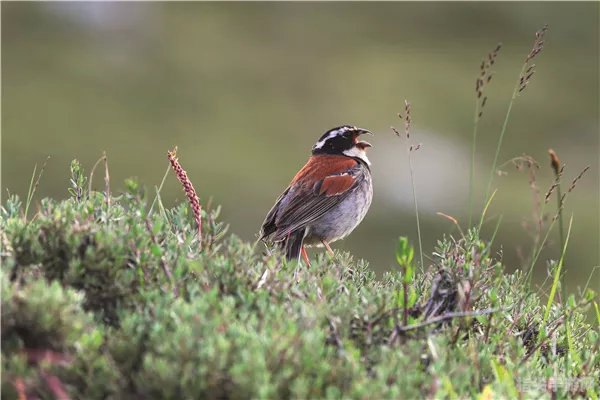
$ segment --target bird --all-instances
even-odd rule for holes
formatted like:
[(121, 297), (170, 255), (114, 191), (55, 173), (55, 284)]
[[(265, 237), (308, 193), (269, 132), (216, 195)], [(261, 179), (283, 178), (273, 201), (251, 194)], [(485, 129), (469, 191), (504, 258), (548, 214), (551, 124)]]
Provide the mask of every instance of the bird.
[(306, 250), (307, 246), (325, 247), (330, 256), (334, 254), (329, 244), (347, 236), (358, 226), (365, 216), (372, 202), (373, 192), (371, 165), (365, 150), (373, 145), (360, 139), (361, 135), (374, 135), (369, 131), (355, 126), (343, 125), (326, 131), (312, 147), (312, 153), (305, 165), (301, 168), (267, 214), (259, 233), (259, 238), (268, 246), (276, 245), (284, 251), (287, 260), (299, 260), (301, 255), (307, 266), (311, 265)]

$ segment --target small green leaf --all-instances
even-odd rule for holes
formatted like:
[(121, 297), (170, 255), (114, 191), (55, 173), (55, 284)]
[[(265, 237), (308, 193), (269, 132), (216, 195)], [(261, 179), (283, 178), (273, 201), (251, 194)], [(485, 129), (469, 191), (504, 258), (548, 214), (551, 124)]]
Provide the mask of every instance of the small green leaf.
[(162, 250), (159, 245), (155, 244), (152, 244), (150, 248), (153, 255), (157, 257), (161, 257), (162, 253)]
[(592, 301), (596, 296), (596, 292), (592, 289), (587, 289), (584, 296), (586, 301)]
[(409, 243), (407, 238), (403, 236), (400, 236), (398, 242), (396, 249), (396, 259), (398, 263), (401, 267), (405, 267), (413, 261), (414, 253), (414, 249)]
[(568, 304), (570, 308), (575, 308), (576, 306), (576, 302), (575, 297), (572, 293), (568, 298)]
[(408, 306), (409, 307), (413, 307), (416, 302), (417, 298), (417, 294), (415, 290), (413, 289), (411, 289), (409, 293)]

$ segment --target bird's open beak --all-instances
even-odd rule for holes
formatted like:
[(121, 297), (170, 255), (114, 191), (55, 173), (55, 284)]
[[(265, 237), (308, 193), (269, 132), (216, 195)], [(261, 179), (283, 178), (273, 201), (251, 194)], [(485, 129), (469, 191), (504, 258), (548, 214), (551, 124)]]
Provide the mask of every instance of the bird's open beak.
[[(358, 141), (357, 139), (356, 146), (362, 149), (368, 148), (373, 146), (368, 142), (364, 141)], [(359, 135), (366, 134), (372, 136), (373, 136), (373, 133), (365, 129), (360, 129), (359, 134)]]

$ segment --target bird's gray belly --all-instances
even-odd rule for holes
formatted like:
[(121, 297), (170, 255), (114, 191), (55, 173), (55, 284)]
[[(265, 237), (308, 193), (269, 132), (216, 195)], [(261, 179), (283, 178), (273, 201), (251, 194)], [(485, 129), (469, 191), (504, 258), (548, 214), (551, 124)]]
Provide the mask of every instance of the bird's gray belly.
[(318, 219), (310, 224), (307, 231), (304, 242), (307, 245), (320, 245), (322, 240), (324, 240), (330, 243), (343, 238), (350, 234), (363, 219), (367, 212), (371, 204), (373, 192), (371, 177), (367, 176), (363, 183), (349, 195)]

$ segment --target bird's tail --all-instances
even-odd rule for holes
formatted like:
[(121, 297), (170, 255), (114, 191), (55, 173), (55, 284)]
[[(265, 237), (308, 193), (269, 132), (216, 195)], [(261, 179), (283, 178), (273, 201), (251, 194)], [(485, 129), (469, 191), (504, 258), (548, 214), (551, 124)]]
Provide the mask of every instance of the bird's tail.
[(287, 260), (299, 260), (300, 252), (302, 247), (306, 229), (302, 229), (297, 231), (290, 233), (284, 243), (285, 252)]

